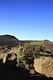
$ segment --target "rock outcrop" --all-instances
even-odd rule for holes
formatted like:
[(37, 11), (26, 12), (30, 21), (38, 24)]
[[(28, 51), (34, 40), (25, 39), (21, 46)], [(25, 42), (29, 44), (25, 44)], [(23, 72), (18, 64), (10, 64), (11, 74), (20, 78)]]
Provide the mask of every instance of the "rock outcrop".
[(52, 77), (53, 79), (53, 57), (42, 57), (34, 59), (34, 65), (35, 71), (37, 71), (39, 73), (43, 74), (48, 77)]

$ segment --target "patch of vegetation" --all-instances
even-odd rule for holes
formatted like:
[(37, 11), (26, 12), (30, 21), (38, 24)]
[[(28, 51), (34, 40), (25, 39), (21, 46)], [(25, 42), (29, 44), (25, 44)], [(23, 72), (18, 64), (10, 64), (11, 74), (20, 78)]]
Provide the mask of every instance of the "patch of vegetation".
[(40, 43), (33, 44), (29, 42), (28, 43), (24, 43), (24, 45), (18, 45), (20, 46), (16, 48), (18, 49), (17, 56), (17, 66), (25, 67), (24, 66), (26, 65), (24, 64), (29, 64), (29, 65), (35, 61), (33, 60), (37, 57), (39, 57), (40, 50), (41, 51), (43, 51), (43, 45), (44, 44)]
[(23, 46), (20, 45), (18, 49), (17, 56), (17, 66), (24, 67), (25, 62), (25, 58)]

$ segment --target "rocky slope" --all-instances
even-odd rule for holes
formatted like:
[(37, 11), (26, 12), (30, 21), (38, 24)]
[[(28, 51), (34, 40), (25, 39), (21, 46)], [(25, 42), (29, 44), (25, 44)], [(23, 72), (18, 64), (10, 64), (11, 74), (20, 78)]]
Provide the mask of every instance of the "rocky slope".
[[(49, 40), (40, 41), (34, 40), (36, 41), (28, 40), (24, 41), (26, 40), (23, 41), (19, 40), (15, 37), (10, 35), (3, 35), (1, 36), (0, 37), (0, 61), (2, 61), (2, 64), (8, 67), (9, 67), (9, 66), (13, 68), (14, 67), (16, 66), (18, 62), (17, 63), (17, 59), (21, 56), (19, 54), (21, 53), (22, 55), (22, 47), (24, 51), (24, 49), (23, 45), (26, 43), (36, 44), (37, 42), (38, 44), (43, 43), (44, 45), (44, 50), (42, 51), (46, 50), (50, 51), (48, 52), (53, 51), (53, 42), (47, 41)], [(53, 57), (51, 57), (52, 55), (51, 56), (49, 52), (49, 54), (45, 53), (40, 53), (39, 51), (39, 57), (41, 54), (41, 57), (37, 58), (34, 59), (34, 63), (32, 64), (30, 64), (30, 67), (28, 63), (27, 65), (29, 66), (29, 69), (28, 69), (30, 76), (32, 74), (34, 77), (34, 79), (31, 80), (34, 80), (35, 79), (35, 76), (41, 74), (41, 76), (44, 75), (48, 77), (52, 77), (53, 79)], [(30, 51), (32, 49), (31, 47)], [(35, 73), (34, 71), (35, 68)]]

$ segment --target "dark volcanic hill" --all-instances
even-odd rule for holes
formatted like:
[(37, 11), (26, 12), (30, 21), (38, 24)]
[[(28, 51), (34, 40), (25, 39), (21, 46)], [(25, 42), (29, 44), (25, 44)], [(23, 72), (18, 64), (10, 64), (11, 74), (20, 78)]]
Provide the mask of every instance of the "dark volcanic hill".
[(19, 45), (19, 40), (15, 37), (11, 35), (4, 35), (0, 36), (0, 46), (6, 46), (4, 45), (12, 47), (15, 46)]
[(43, 41), (45, 49), (47, 49), (53, 51), (53, 42), (52, 42), (48, 40), (44, 40), (44, 43)]

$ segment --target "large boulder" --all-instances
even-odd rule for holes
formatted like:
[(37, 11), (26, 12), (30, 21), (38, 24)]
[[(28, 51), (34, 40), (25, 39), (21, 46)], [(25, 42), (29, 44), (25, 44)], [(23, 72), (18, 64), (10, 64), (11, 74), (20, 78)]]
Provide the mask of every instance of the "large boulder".
[(52, 77), (53, 79), (53, 57), (42, 57), (34, 59), (34, 67), (36, 72), (43, 74), (48, 77)]

